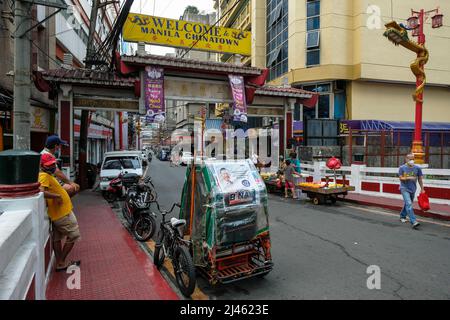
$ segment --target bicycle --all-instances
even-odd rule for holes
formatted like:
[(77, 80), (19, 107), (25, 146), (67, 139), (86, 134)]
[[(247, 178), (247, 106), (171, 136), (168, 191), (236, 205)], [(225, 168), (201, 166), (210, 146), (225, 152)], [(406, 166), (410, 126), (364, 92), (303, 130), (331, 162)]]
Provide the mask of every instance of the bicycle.
[(170, 258), (175, 274), (177, 285), (184, 296), (190, 297), (194, 291), (196, 284), (196, 276), (195, 267), (189, 250), (191, 246), (191, 242), (183, 238), (184, 228), (186, 224), (186, 220), (180, 220), (172, 217), (170, 221), (166, 221), (166, 215), (172, 212), (176, 206), (180, 208), (180, 204), (174, 204), (169, 211), (162, 210), (157, 202), (155, 202), (159, 211), (162, 215), (162, 219), (156, 242), (154, 254), (154, 263), (157, 268), (160, 269), (164, 262), (166, 257)]

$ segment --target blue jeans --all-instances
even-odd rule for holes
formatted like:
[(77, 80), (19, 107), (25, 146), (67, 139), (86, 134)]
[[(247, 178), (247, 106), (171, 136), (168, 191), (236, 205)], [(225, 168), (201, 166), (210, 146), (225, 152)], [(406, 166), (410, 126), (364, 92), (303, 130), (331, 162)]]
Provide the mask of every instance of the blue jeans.
[(411, 224), (413, 224), (416, 222), (416, 218), (414, 213), (413, 204), (415, 196), (416, 195), (405, 190), (401, 190), (401, 193), (405, 203), (403, 208), (400, 214), (400, 218), (405, 219), (408, 214)]

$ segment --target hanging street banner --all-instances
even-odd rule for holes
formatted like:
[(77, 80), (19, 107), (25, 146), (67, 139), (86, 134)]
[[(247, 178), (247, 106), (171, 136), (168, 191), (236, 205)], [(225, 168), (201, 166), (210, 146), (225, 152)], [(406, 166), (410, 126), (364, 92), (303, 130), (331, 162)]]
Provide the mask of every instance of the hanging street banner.
[(233, 100), (234, 100), (233, 107), (233, 120), (237, 122), (242, 122), (247, 123), (247, 109), (245, 93), (245, 89), (244, 78), (241, 76), (229, 75), (230, 84), (232, 92)]
[(185, 48), (190, 48), (195, 44), (193, 49), (197, 50), (223, 53), (238, 54), (249, 56), (251, 55), (251, 32), (228, 28), (206, 25), (201, 23), (171, 19), (134, 13), (130, 13), (123, 27), (123, 40), (130, 42), (144, 42), (148, 44), (153, 44), (172, 47)]
[(146, 114), (146, 121), (149, 123), (155, 122), (160, 123), (165, 121), (165, 110), (164, 87), (164, 72), (163, 68), (157, 68), (152, 66), (148, 66), (145, 68), (144, 81), (145, 103), (147, 113)]

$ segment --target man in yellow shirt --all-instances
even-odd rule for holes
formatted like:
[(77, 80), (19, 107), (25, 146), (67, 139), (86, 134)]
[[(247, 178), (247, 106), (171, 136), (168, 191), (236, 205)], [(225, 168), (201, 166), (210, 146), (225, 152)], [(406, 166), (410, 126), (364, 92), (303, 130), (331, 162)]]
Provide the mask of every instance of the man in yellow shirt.
[[(41, 163), (39, 177), (40, 187), (46, 200), (48, 209), (48, 214), (52, 222), (52, 239), (56, 260), (56, 271), (61, 271), (65, 270), (71, 265), (79, 265), (81, 261), (73, 261), (67, 262), (66, 258), (73, 248), (76, 241), (80, 240), (80, 233), (78, 223), (73, 211), (73, 206), (70, 198), (66, 190), (58, 182), (53, 175), (56, 170), (56, 158), (52, 155), (47, 153), (41, 155)], [(62, 243), (65, 237), (66, 239), (63, 247)]]
[[(44, 154), (50, 154), (57, 158), (56, 154), (60, 152), (62, 146), (68, 146), (67, 142), (60, 139), (58, 135), (53, 135), (48, 137), (46, 141), (45, 148), (41, 151), (41, 155)], [(57, 166), (56, 170), (53, 176), (57, 178), (57, 180), (61, 181), (61, 184), (65, 190), (66, 190), (70, 197), (74, 196), (79, 192), (80, 186), (69, 179), (65, 175)]]

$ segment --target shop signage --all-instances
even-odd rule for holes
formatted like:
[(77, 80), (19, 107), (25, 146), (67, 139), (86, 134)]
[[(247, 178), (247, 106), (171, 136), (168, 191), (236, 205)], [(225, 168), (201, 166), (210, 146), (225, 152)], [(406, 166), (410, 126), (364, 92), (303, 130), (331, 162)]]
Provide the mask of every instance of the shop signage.
[[(91, 123), (88, 129), (88, 138), (93, 139), (108, 139), (112, 138), (112, 129), (102, 126)], [(74, 119), (74, 137), (79, 138), (80, 134), (80, 120), (78, 119)]]
[(350, 130), (350, 129), (355, 130), (360, 130), (361, 128), (361, 121), (357, 120), (343, 120), (345, 121), (340, 121), (339, 127), (339, 131), (341, 135), (349, 134)]
[(195, 50), (218, 52), (222, 53), (239, 54), (247, 56), (251, 56), (251, 32), (228, 28), (206, 25), (201, 23), (171, 19), (134, 13), (130, 13), (128, 16), (123, 28), (123, 40), (131, 42), (142, 42), (166, 46), (184, 48), (190, 48), (194, 46)]
[(31, 131), (36, 132), (49, 132), (50, 112), (49, 110), (37, 107), (31, 107)]
[(145, 69), (144, 77), (145, 83), (145, 97), (146, 115), (146, 119), (147, 123), (158, 122), (156, 123), (161, 123), (165, 121), (165, 113), (164, 90), (164, 72), (163, 68), (160, 68), (151, 66), (147, 66)]
[(171, 78), (164, 82), (164, 95), (169, 100), (174, 100), (189, 101), (201, 103), (205, 101), (212, 103), (228, 102), (231, 103), (232, 101), (231, 93), (229, 85), (227, 82), (217, 82), (193, 81), (192, 79), (184, 78), (174, 79), (176, 78)]
[(241, 76), (229, 75), (230, 84), (232, 92), (233, 100), (234, 100), (233, 107), (233, 119), (234, 121), (247, 123), (247, 109), (245, 93), (245, 89), (244, 78)]

